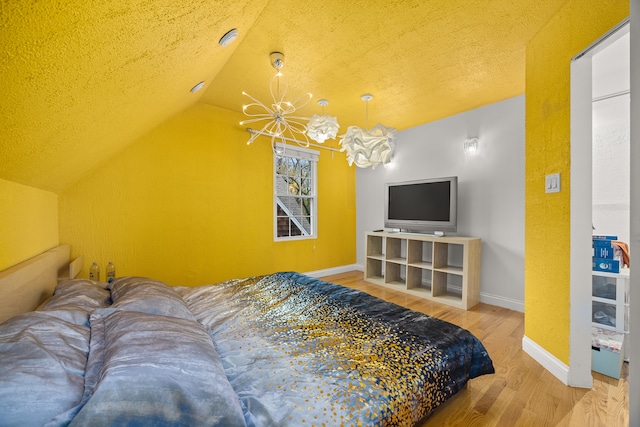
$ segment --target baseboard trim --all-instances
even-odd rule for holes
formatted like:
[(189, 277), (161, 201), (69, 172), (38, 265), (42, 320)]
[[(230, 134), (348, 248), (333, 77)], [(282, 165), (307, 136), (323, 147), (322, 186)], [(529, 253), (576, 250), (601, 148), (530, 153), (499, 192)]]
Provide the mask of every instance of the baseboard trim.
[(524, 313), (524, 302), (496, 295), (484, 293), (480, 292), (480, 301), (487, 304), (497, 306)]
[(349, 265), (341, 266), (327, 269), (313, 271), (304, 273), (305, 275), (316, 278), (338, 274), (344, 273), (356, 270), (363, 270), (356, 264)]
[[(496, 295), (480, 292), (480, 302), (487, 304), (496, 306), (520, 312), (524, 312), (524, 302)], [(449, 290), (460, 295), (462, 294), (462, 288), (459, 286), (448, 286)]]
[(522, 346), (523, 350), (552, 374), (557, 378), (565, 385), (569, 385), (569, 367), (547, 351), (532, 340), (525, 336), (522, 338)]

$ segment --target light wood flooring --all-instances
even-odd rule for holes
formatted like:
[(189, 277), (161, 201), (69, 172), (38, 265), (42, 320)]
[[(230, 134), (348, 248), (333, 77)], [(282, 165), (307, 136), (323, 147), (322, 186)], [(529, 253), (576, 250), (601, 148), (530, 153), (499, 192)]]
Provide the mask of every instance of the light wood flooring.
[(524, 314), (514, 311), (482, 303), (466, 311), (426, 300), (365, 282), (362, 272), (355, 271), (324, 277), (322, 280), (361, 290), (394, 303), (447, 321), (469, 330), (483, 342), (493, 361), (496, 373), (471, 380), (466, 387), (439, 408), (423, 423), (421, 427), (464, 426), (579, 426), (583, 427), (596, 426), (616, 427), (628, 425), (628, 364), (624, 363), (622, 379), (618, 380), (593, 372), (594, 384), (592, 389), (574, 388), (565, 386), (521, 349), (524, 330)]

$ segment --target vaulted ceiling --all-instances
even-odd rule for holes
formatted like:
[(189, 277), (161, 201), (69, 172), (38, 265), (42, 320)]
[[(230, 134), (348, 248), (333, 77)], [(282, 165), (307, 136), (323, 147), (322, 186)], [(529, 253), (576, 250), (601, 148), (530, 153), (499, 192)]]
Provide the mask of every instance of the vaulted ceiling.
[[(322, 110), (314, 101), (325, 97), (330, 103), (324, 111), (338, 117), (343, 130), (350, 125), (365, 126), (365, 104), (359, 99), (364, 92), (375, 95), (368, 108), (369, 127), (378, 122), (401, 130), (524, 93), (525, 45), (568, 0), (515, 1), (511, 0), (320, 0), (113, 0), (105, 1), (67, 0), (63, 2), (27, 0), (0, 0), (0, 178), (56, 192), (60, 191), (163, 122), (199, 101), (238, 112), (245, 101), (242, 90), (267, 101), (269, 81), (274, 73), (269, 58), (270, 51), (283, 51), (291, 96), (310, 91), (315, 96), (302, 113), (309, 115)], [(231, 28), (238, 28), (239, 38), (228, 47), (218, 45), (219, 38)], [(204, 80), (204, 89), (192, 94), (189, 89)]]

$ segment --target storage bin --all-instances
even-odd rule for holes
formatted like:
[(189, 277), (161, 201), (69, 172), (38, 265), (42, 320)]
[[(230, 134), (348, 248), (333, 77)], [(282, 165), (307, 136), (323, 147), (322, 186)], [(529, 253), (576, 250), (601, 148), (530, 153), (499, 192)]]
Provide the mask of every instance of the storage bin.
[(628, 319), (628, 313), (629, 305), (628, 301), (629, 289), (629, 270), (625, 268), (622, 273), (617, 274), (602, 272), (592, 272), (592, 326), (604, 329), (614, 330), (618, 332), (628, 332), (629, 328)]
[(624, 333), (593, 327), (592, 328), (592, 370), (619, 380), (623, 361), (624, 347)]
[(617, 307), (614, 301), (612, 304), (602, 302), (592, 301), (592, 323), (597, 323), (597, 324), (611, 327), (611, 329), (615, 329), (617, 324)]

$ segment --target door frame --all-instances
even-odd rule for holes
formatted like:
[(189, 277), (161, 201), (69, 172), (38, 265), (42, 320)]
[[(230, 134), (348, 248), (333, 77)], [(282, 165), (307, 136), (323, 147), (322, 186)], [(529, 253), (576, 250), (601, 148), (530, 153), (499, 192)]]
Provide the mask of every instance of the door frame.
[(591, 348), (591, 315), (592, 251), (591, 246), (592, 224), (592, 153), (593, 149), (592, 132), (592, 56), (608, 46), (630, 31), (630, 19), (627, 18), (602, 36), (571, 60), (570, 136), (571, 156), (570, 183), (571, 187), (570, 200), (570, 362), (568, 374), (568, 386), (591, 388), (593, 384), (591, 372), (591, 351), (585, 351)]

